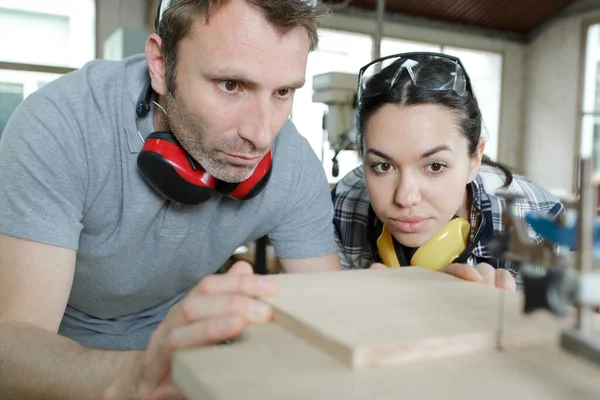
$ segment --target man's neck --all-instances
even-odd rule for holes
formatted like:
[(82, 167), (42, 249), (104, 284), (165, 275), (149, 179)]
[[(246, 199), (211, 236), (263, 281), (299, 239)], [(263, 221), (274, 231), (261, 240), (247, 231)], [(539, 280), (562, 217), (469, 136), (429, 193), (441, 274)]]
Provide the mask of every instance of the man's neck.
[[(154, 129), (158, 131), (169, 131), (169, 125), (165, 113), (158, 106), (154, 105), (154, 112), (153, 119)], [(166, 110), (166, 101), (164, 96), (159, 96), (154, 100), (161, 106)]]

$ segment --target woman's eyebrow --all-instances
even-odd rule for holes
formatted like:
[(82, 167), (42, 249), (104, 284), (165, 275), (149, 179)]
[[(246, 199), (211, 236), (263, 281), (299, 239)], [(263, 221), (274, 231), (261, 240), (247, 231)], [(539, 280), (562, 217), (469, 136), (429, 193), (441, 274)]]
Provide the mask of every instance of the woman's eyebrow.
[(392, 157), (378, 150), (372, 148), (368, 148), (370, 149), (367, 149), (367, 153), (373, 154), (379, 157), (389, 161), (393, 161)]
[(421, 156), (422, 159), (427, 158), (439, 152), (444, 151), (448, 151), (452, 152), (452, 150), (446, 145), (440, 145), (442, 146), (437, 146), (423, 153)]

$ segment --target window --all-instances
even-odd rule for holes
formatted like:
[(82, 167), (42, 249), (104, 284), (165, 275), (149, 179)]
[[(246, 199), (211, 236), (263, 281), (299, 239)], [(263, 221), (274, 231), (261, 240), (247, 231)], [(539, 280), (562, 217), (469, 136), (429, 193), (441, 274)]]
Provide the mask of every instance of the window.
[(600, 173), (600, 68), (600, 24), (596, 24), (589, 27), (587, 33), (585, 60), (585, 66), (583, 92), (583, 104), (581, 128), (581, 137), (580, 150), (582, 156), (593, 156), (594, 175), (598, 176)]
[(319, 48), (310, 54), (308, 60), (305, 86), (296, 92), (292, 112), (292, 120), (300, 133), (306, 137), (315, 152), (323, 162), (324, 167), (330, 182), (336, 181), (359, 164), (355, 151), (341, 152), (338, 158), (340, 169), (337, 179), (332, 176), (332, 165), (333, 151), (329, 150), (326, 133), (323, 129), (323, 117), (328, 108), (325, 104), (312, 102), (313, 88), (312, 76), (328, 72), (342, 72), (358, 74), (358, 70), (371, 59), (372, 49), (372, 41), (371, 36), (367, 35), (321, 29), (319, 33)]
[[(95, 58), (95, 0), (0, 0), (0, 35), (3, 39), (0, 43), (0, 61), (19, 63), (79, 68), (87, 61)], [(15, 38), (18, 34), (18, 40), (9, 40)]]
[(498, 146), (498, 137), (500, 118), (501, 86), (502, 76), (502, 55), (497, 53), (463, 49), (451, 47), (444, 47), (443, 52), (460, 58), (469, 75), (478, 104), (482, 114), (483, 120), (483, 134), (486, 140), (486, 145), (484, 153), (493, 160), (497, 160)]
[(12, 113), (24, 98), (23, 93), (23, 84), (0, 83), (0, 137), (9, 118)]
[(95, 57), (95, 0), (18, 0), (0, 0), (0, 35), (3, 39), (0, 43), (0, 136), (13, 112), (23, 99), (47, 83), (79, 67)]
[(410, 41), (388, 38), (383, 38), (381, 42), (381, 47), (380, 52), (381, 56), (391, 55), (393, 54), (411, 52), (441, 52), (441, 46), (432, 44)]

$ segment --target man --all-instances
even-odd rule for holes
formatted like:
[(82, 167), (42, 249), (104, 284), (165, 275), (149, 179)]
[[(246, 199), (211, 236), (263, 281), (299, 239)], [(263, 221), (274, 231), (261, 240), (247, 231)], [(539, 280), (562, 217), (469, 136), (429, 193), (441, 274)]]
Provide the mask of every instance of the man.
[[(237, 336), (247, 323), (269, 321), (273, 311), (253, 297), (275, 295), (278, 287), (267, 279), (252, 275), (250, 265), (238, 263), (225, 275), (214, 275), (238, 246), (268, 233), (286, 272), (340, 270), (332, 226), (332, 206), (323, 168), (307, 143), (288, 120), (295, 88), (303, 86), (308, 54), (317, 44), (316, 24), (323, 9), (310, 0), (176, 0), (164, 2), (159, 13), (157, 32), (149, 35), (145, 54), (118, 62), (95, 61), (49, 85), (29, 97), (14, 114), (0, 142), (0, 386), (0, 398), (84, 399), (105, 396), (109, 398), (179, 398), (169, 379), (171, 356), (175, 350), (217, 343)], [(197, 205), (182, 205), (160, 190), (167, 180), (152, 181), (153, 167), (143, 171), (142, 148), (155, 155), (143, 140), (153, 131), (171, 132), (189, 155), (189, 174), (201, 168), (222, 186), (251, 183), (257, 173), (264, 174), (251, 199), (237, 200), (217, 190)], [(265, 174), (260, 165), (272, 154), (272, 164)], [(161, 168), (172, 165), (161, 158)], [(154, 140), (159, 148), (165, 141)]]

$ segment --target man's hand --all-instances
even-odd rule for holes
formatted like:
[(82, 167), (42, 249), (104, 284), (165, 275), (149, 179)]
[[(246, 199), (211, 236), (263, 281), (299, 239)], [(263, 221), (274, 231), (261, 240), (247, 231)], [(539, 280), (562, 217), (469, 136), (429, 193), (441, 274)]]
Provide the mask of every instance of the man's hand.
[(440, 271), (468, 281), (479, 282), (490, 285), (512, 292), (516, 292), (516, 281), (510, 272), (504, 269), (496, 269), (486, 263), (480, 263), (473, 267), (472, 267), (467, 264), (451, 264), (440, 270)]
[(105, 400), (126, 400), (133, 399), (156, 400), (179, 399), (183, 398), (173, 386), (170, 378), (172, 355), (178, 350), (210, 345), (234, 338), (240, 334), (248, 323), (260, 323), (270, 321), (273, 317), (273, 310), (267, 305), (253, 298), (260, 296), (274, 296), (278, 291), (278, 286), (275, 281), (252, 274), (252, 268), (248, 263), (240, 261), (234, 264), (226, 275), (211, 275), (204, 278), (192, 289), (188, 295), (172, 308), (164, 320), (150, 338), (147, 349), (143, 351), (134, 363), (129, 376), (125, 376), (106, 391)]
[[(499, 288), (514, 292), (516, 291), (516, 281), (510, 272), (504, 269), (496, 269), (486, 263), (481, 263), (473, 267), (472, 267), (467, 264), (451, 264), (440, 270), (440, 271), (467, 281), (480, 282), (486, 284), (493, 285)], [(388, 268), (383, 264), (379, 263), (375, 263), (371, 265), (370, 269), (377, 269)]]

